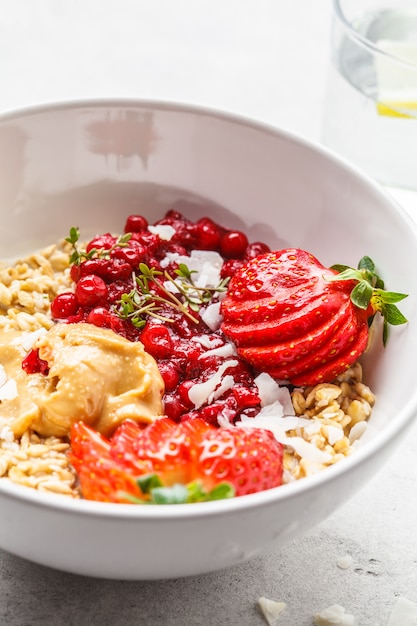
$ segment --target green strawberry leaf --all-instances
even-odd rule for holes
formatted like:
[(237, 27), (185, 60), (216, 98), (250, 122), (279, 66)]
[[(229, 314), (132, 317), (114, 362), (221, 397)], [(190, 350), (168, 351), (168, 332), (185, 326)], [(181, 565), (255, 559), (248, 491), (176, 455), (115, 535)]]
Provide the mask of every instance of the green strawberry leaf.
[(394, 292), (389, 292), (382, 290), (374, 290), (374, 296), (380, 299), (381, 302), (389, 304), (395, 303), (400, 301), (407, 297), (407, 294), (405, 294)]
[(143, 494), (149, 494), (153, 489), (164, 486), (161, 480), (157, 474), (146, 474), (138, 477), (136, 481)]
[[(330, 277), (326, 277), (328, 281), (333, 282), (337, 282), (343, 280), (357, 280), (359, 281), (363, 279), (363, 275), (360, 271), (353, 268), (348, 267), (342, 271), (338, 274), (334, 276)], [(335, 269), (335, 266), (332, 266), (331, 269)]]
[(157, 474), (146, 474), (137, 478), (136, 481), (143, 494), (150, 496), (150, 499), (142, 499), (125, 492), (119, 492), (119, 496), (124, 500), (134, 504), (177, 504), (202, 502), (226, 499), (231, 498), (235, 496), (235, 491), (232, 485), (226, 482), (220, 483), (209, 491), (205, 489), (201, 481), (196, 480), (185, 485), (178, 483), (168, 487), (164, 485)]
[(228, 483), (223, 482), (214, 487), (207, 495), (207, 500), (211, 501), (232, 498), (235, 496), (235, 491), (232, 485)]
[(387, 324), (396, 325), (400, 325), (406, 323), (408, 321), (396, 306), (395, 304), (383, 303), (381, 306), (381, 312)]
[(361, 280), (354, 288), (351, 293), (350, 297), (352, 302), (357, 306), (362, 309), (366, 310), (368, 307), (374, 291), (371, 285), (365, 280)]
[(156, 487), (150, 490), (151, 499), (151, 503), (156, 504), (180, 504), (187, 503), (189, 494), (186, 486), (182, 484), (175, 484), (170, 487)]
[(372, 273), (375, 273), (375, 265), (372, 259), (368, 256), (363, 256), (359, 262), (358, 267), (359, 270), (368, 270)]
[(366, 310), (371, 303), (373, 311), (368, 320), (369, 325), (374, 317), (375, 313), (379, 312), (384, 317), (383, 338), (384, 346), (388, 336), (388, 325), (398, 325), (406, 323), (408, 321), (394, 304), (407, 297), (407, 294), (396, 292), (385, 291), (384, 286), (384, 282), (381, 277), (377, 274), (374, 262), (369, 256), (363, 256), (359, 262), (358, 269), (351, 268), (347, 266), (339, 264), (331, 266), (332, 270), (339, 272), (337, 275), (325, 278), (330, 281), (353, 280), (357, 282), (351, 293), (351, 300), (358, 308)]

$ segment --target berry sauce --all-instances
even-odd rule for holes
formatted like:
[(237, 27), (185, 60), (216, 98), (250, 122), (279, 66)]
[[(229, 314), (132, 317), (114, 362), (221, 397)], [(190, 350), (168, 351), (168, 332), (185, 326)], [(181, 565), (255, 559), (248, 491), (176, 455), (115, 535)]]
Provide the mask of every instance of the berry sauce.
[[(242, 415), (253, 416), (260, 411), (260, 400), (254, 379), (256, 375), (236, 354), (235, 348), (221, 333), (218, 307), (228, 281), (238, 268), (254, 257), (270, 250), (263, 242), (250, 242), (243, 232), (227, 229), (205, 216), (194, 223), (177, 210), (173, 209), (151, 226), (142, 215), (130, 215), (125, 222), (124, 235), (118, 237), (108, 233), (96, 235), (81, 253), (74, 245), (77, 254), (70, 273), (74, 289), (56, 296), (51, 305), (51, 313), (55, 322), (74, 323), (89, 323), (112, 330), (131, 341), (142, 341), (147, 352), (155, 358), (165, 384), (164, 404), (166, 416), (178, 421), (199, 417), (214, 425), (234, 421)], [(193, 270), (189, 271), (188, 258), (199, 252), (216, 253), (218, 284), (201, 286)], [(42, 364), (31, 356), (25, 365), (27, 371), (41, 371)]]

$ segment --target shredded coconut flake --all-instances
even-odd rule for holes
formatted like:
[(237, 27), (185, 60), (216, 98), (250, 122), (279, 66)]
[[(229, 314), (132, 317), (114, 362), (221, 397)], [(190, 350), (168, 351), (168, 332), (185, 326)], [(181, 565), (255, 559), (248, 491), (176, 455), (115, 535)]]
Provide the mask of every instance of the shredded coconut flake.
[(17, 385), (15, 379), (8, 379), (0, 388), (0, 401), (9, 400), (13, 400), (18, 396)]
[(22, 333), (22, 335), (19, 339), (20, 344), (26, 352), (33, 348), (34, 345), (38, 338), (46, 334), (47, 332), (46, 328), (41, 328), (32, 332)]
[(198, 410), (204, 403), (208, 401), (211, 395), (221, 383), (223, 374), (228, 368), (238, 366), (238, 361), (234, 359), (223, 362), (215, 374), (203, 383), (197, 383), (190, 388), (188, 394), (189, 398)]
[(7, 379), (7, 375), (3, 365), (0, 364), (0, 387), (4, 385), (6, 383)]
[(353, 562), (353, 560), (351, 556), (347, 554), (341, 557), (337, 560), (337, 566), (342, 569), (348, 569), (352, 566)]
[(167, 241), (171, 240), (176, 231), (172, 226), (160, 224), (155, 226), (149, 225), (148, 230), (153, 234), (157, 235), (162, 240)]
[(368, 425), (366, 421), (361, 421), (354, 424), (354, 425), (351, 429), (349, 435), (349, 442), (352, 443), (360, 439), (367, 429)]
[(335, 604), (320, 613), (315, 614), (314, 618), (314, 622), (315, 626), (353, 626), (355, 622), (354, 616), (346, 613), (345, 609), (341, 605)]
[(191, 341), (201, 345), (203, 347), (209, 349), (213, 349), (223, 345), (222, 339), (213, 335), (202, 335), (198, 336), (191, 337)]
[(269, 626), (275, 626), (278, 622), (282, 613), (286, 607), (286, 604), (283, 602), (279, 602), (268, 599), (264, 597), (260, 597), (258, 601), (261, 611), (265, 619)]
[(327, 429), (328, 440), (331, 446), (332, 445), (344, 438), (344, 432), (342, 428), (342, 427), (328, 425)]
[(278, 402), (282, 405), (283, 409), (284, 415), (294, 415), (294, 410), (289, 389), (283, 386), (279, 386), (275, 380), (267, 373), (261, 373), (253, 380), (258, 388), (262, 407)]
[(208, 399), (209, 404), (216, 400), (216, 399), (220, 397), (227, 391), (233, 387), (235, 383), (233, 376), (229, 375), (223, 377), (220, 384), (210, 395)]
[(393, 610), (390, 616), (389, 621), (387, 626), (417, 626), (417, 605), (404, 597), (399, 597), (394, 605)]
[(237, 353), (234, 345), (230, 343), (226, 343), (219, 347), (208, 350), (201, 354), (199, 358), (204, 358), (208, 356), (218, 356), (226, 358), (236, 356)]
[(215, 302), (200, 310), (200, 317), (210, 330), (214, 332), (219, 329), (222, 320), (222, 316), (220, 314), (220, 302)]

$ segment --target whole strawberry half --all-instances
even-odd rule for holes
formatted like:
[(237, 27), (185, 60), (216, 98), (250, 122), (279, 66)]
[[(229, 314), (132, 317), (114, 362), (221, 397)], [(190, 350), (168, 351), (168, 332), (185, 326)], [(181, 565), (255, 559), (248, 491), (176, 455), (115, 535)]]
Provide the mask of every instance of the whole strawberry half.
[(162, 418), (144, 428), (128, 419), (118, 428), (110, 440), (106, 439), (83, 422), (74, 423), (71, 432), (71, 451), (68, 456), (77, 472), (83, 498), (111, 502), (160, 503), (179, 503), (203, 501), (239, 496), (272, 488), (281, 485), (283, 466), (283, 447), (275, 439), (270, 431), (262, 429), (219, 428), (211, 426), (204, 420), (198, 418), (177, 424), (168, 418)]
[(223, 319), (222, 328), (225, 335), (236, 344), (240, 356), (252, 365), (255, 370), (269, 373), (273, 377), (299, 385), (312, 385), (322, 382), (330, 382), (354, 363), (367, 347), (370, 324), (378, 311), (384, 316), (384, 341), (386, 337), (387, 324), (401, 324), (407, 321), (394, 304), (407, 296), (403, 294), (385, 291), (383, 281), (376, 273), (373, 261), (368, 257), (362, 257), (357, 269), (339, 265), (326, 268), (308, 251), (293, 248), (268, 253), (253, 259), (236, 272), (231, 281), (221, 307)]

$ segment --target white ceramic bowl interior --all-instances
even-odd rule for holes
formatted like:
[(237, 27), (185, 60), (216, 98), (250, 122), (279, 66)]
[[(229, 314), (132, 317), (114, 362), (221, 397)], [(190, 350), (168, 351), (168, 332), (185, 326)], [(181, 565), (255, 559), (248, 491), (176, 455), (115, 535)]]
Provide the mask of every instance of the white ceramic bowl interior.
[(198, 574), (231, 566), (303, 534), (339, 507), (373, 476), (405, 435), (417, 409), (415, 370), (417, 307), (417, 233), (409, 217), (379, 186), (327, 151), (279, 130), (228, 114), (179, 105), (140, 101), (97, 101), (52, 105), (14, 112), (0, 117), (0, 258), (13, 259), (66, 236), (71, 226), (79, 226), (85, 237), (108, 231), (121, 232), (126, 215), (140, 212), (154, 222), (177, 200), (187, 201), (188, 216), (195, 218), (207, 215), (229, 227), (244, 229), (251, 240), (264, 240), (276, 249), (290, 246), (306, 248), (325, 264), (342, 263), (355, 265), (365, 253), (373, 258), (389, 288), (411, 294), (401, 306), (409, 325), (394, 329), (386, 349), (376, 348), (364, 359), (365, 379), (377, 395), (377, 402), (364, 443), (353, 456), (317, 475), (269, 491), (232, 500), (200, 504), (141, 507), (70, 500), (62, 496), (50, 496), (0, 480), (0, 547), (41, 564), (80, 574), (121, 579), (157, 579)]

